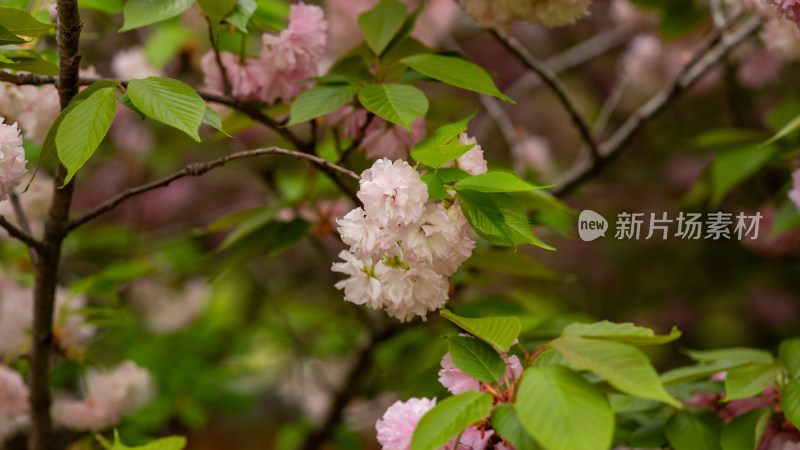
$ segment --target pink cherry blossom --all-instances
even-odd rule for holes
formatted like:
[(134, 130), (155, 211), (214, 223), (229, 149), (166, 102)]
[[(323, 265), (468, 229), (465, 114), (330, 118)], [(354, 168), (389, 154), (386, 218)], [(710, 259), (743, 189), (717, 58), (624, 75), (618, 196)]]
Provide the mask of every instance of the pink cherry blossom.
[[(494, 430), (482, 430), (472, 427), (466, 429), (458, 436), (457, 436), (445, 445), (445, 450), (482, 450), (486, 449), (490, 438), (494, 435)], [(456, 446), (456, 439), (458, 439), (458, 443)]]
[(156, 334), (171, 334), (179, 332), (193, 324), (204, 311), (209, 299), (208, 293), (209, 289), (208, 283), (201, 278), (191, 278), (176, 288), (171, 287), (152, 278), (144, 278), (132, 284), (130, 291), (130, 297), (132, 305), (142, 318), (147, 329)]
[(152, 66), (142, 47), (132, 47), (134, 48), (125, 49), (117, 52), (112, 59), (111, 66), (114, 75), (118, 78), (127, 80), (144, 78), (152, 76), (161, 76), (162, 72)]
[(800, 169), (796, 169), (792, 174), (792, 187), (788, 194), (789, 199), (800, 209)]
[(761, 88), (778, 80), (785, 65), (783, 61), (774, 54), (764, 49), (760, 49), (751, 53), (739, 67), (738, 74), (738, 78), (743, 85), (754, 88)]
[(767, 49), (779, 57), (787, 61), (796, 61), (800, 60), (800, 28), (794, 22), (783, 19), (774, 19), (765, 23), (763, 30), (759, 36)]
[(18, 185), (21, 181), (21, 177), (27, 172), (26, 165), (25, 152), (22, 146), (23, 141), (17, 124), (4, 124), (4, 118), (0, 116), (0, 201), (7, 200), (10, 189)]
[(345, 291), (345, 300), (360, 305), (365, 304), (374, 309), (380, 309), (383, 305), (383, 290), (380, 278), (389, 268), (383, 264), (374, 264), (370, 257), (359, 258), (351, 252), (344, 250), (338, 256), (345, 261), (332, 264), (332, 271), (342, 273), (350, 277), (336, 283), (335, 288)]
[(461, 133), (458, 139), (460, 145), (473, 145), (473, 147), (455, 161), (458, 168), (472, 175), (477, 175), (485, 173), (488, 171), (488, 167), (481, 146), (477, 144), (476, 139), (467, 135), (466, 133)]
[(375, 426), (377, 431), (377, 440), (381, 445), (383, 450), (406, 450), (410, 449), (411, 441), (414, 431), (420, 419), (430, 410), (436, 405), (436, 399), (418, 398), (411, 398), (405, 402), (398, 401), (388, 408), (383, 415), (377, 422)]
[(357, 208), (352, 210), (341, 219), (337, 220), (339, 226), (338, 231), (343, 242), (351, 247), (351, 251), (358, 255), (367, 255), (382, 256), (382, 252), (388, 249), (389, 244), (391, 244), (387, 230), (379, 226), (377, 222), (371, 218), (367, 216), (363, 209)]
[(360, 181), (360, 189), (357, 194), (359, 199), (363, 202), (365, 212), (376, 220), (379, 226), (407, 225), (420, 219), (424, 210), (424, 206), (428, 198), (427, 185), (421, 181), (419, 173), (412, 168), (406, 161), (399, 160), (392, 162), (385, 158), (375, 162), (371, 168), (364, 171)]
[(366, 125), (368, 114), (366, 110), (355, 107), (351, 105), (346, 105), (339, 108), (326, 116), (327, 122), (331, 127), (336, 127), (341, 126), (341, 136), (345, 139), (354, 139), (361, 136), (363, 127)]
[(445, 277), (424, 266), (418, 266), (407, 268), (391, 268), (381, 275), (381, 281), (384, 298), (384, 305), (387, 313), (403, 322), (410, 320), (415, 316), (420, 316), (424, 321), (428, 312), (441, 308), (448, 298), (449, 283)]
[(779, 18), (785, 18), (796, 23), (800, 26), (800, 0), (764, 0), (764, 3), (774, 6), (777, 10)]
[(409, 153), (416, 143), (417, 143), (425, 137), (425, 122), (424, 117), (418, 117), (412, 124), (412, 133), (410, 133), (404, 128), (397, 125), (391, 124), (382, 119), (378, 118), (373, 119), (365, 131), (363, 139), (359, 147), (365, 149), (367, 158), (387, 158), (391, 160), (407, 159)]
[(441, 369), (438, 373), (438, 381), (454, 395), (473, 390), (478, 390), (480, 387), (480, 382), (474, 379), (456, 367), (449, 352), (443, 356), (441, 363)]

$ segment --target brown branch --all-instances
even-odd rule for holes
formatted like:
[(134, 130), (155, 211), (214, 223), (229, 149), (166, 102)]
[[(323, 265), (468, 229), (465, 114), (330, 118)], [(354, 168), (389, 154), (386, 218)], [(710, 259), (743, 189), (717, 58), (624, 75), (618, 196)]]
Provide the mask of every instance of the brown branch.
[(556, 96), (563, 105), (573, 120), (590, 151), (594, 161), (599, 163), (601, 161), (598, 146), (587, 123), (567, 94), (565, 88), (549, 68), (535, 58), (518, 40), (502, 30), (490, 30), (493, 36), (521, 61), (524, 65), (537, 74)]
[(206, 19), (208, 23), (208, 32), (209, 38), (214, 54), (216, 63), (220, 71), (223, 84), (223, 89), (226, 96), (232, 96), (232, 87), (227, 75), (227, 71), (222, 61), (217, 41), (214, 36), (214, 32), (211, 20), (207, 15)]
[(213, 169), (222, 166), (231, 161), (270, 154), (287, 156), (312, 162), (316, 166), (334, 173), (341, 173), (355, 180), (360, 180), (359, 176), (355, 173), (314, 155), (273, 147), (268, 148), (249, 150), (236, 153), (208, 162), (190, 164), (179, 171), (161, 179), (139, 186), (127, 189), (93, 209), (70, 221), (67, 228), (70, 231), (115, 208), (130, 198), (159, 188), (166, 187), (174, 181), (186, 177), (195, 177), (203, 175)]
[[(9, 198), (20, 228), (28, 236), (35, 240), (31, 231), (30, 225), (22, 206), (19, 197), (14, 188), (9, 189)], [(28, 244), (29, 255), (33, 264), (35, 266), (38, 260), (38, 247)]]
[[(700, 50), (690, 63), (686, 65), (674, 83), (657, 94), (638, 110), (633, 113), (625, 123), (606, 141), (599, 147), (600, 160), (593, 161), (581, 160), (564, 175), (560, 184), (552, 189), (552, 193), (558, 196), (566, 195), (578, 186), (601, 171), (601, 164), (619, 155), (648, 122), (661, 113), (680, 98), (681, 94), (693, 86), (699, 79), (727, 56), (729, 52), (753, 35), (761, 26), (760, 19), (752, 18), (727, 37), (723, 32), (717, 37), (717, 29), (705, 40), (701, 43)], [(738, 19), (738, 16), (730, 20), (725, 29), (729, 29)], [(703, 50), (708, 42), (719, 42), (714, 46), (710, 46), (708, 51)]]
[(10, 236), (26, 244), (31, 249), (36, 250), (41, 249), (42, 243), (35, 239), (27, 232), (15, 226), (11, 223), (2, 215), (0, 215), (0, 228), (5, 229)]
[[(50, 450), (52, 446), (52, 421), (50, 415), (51, 399), (49, 377), (55, 295), (63, 239), (66, 235), (69, 213), (73, 190), (73, 182), (63, 186), (67, 171), (59, 164), (54, 179), (53, 199), (45, 225), (44, 236), (35, 268), (34, 301), (34, 313), (29, 375), (30, 380), (31, 423), (28, 444), (29, 450)], [(81, 56), (79, 47), (82, 25), (77, 0), (57, 0), (57, 13), (56, 39), (59, 57), (59, 76), (56, 84), (59, 94), (61, 109), (66, 108), (72, 98), (77, 94), (79, 85), (79, 67)]]

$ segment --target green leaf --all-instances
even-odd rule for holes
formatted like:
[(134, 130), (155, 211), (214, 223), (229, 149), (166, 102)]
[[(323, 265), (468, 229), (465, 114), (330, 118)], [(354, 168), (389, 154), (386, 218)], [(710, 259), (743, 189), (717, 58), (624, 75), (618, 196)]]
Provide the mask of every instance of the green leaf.
[(760, 394), (768, 385), (774, 381), (782, 371), (781, 367), (773, 363), (760, 363), (734, 369), (728, 371), (725, 380), (726, 395), (723, 401), (727, 401), (750, 397)]
[(155, 23), (174, 17), (186, 11), (194, 5), (197, 0), (128, 0), (124, 8), (124, 22), (123, 27), (118, 31), (123, 32)]
[(58, 76), (58, 66), (54, 63), (48, 60), (44, 59), (42, 55), (34, 51), (30, 50), (21, 52), (16, 51), (12, 52), (3, 52), (4, 60), (9, 60), (12, 62), (4, 62), (0, 63), (0, 68), (7, 68), (12, 70), (29, 72), (41, 75), (52, 76)]
[(121, 104), (135, 113), (142, 119), (140, 120), (145, 120), (147, 116), (132, 103), (128, 95), (124, 93), (119, 93), (117, 98)]
[(771, 412), (769, 408), (758, 408), (750, 411), (732, 419), (722, 430), (720, 439), (722, 450), (756, 450), (763, 436), (771, 416)]
[(790, 380), (784, 387), (781, 399), (781, 405), (786, 418), (796, 427), (800, 428), (800, 381), (794, 380)]
[(127, 88), (129, 96), (134, 105), (148, 116), (167, 125), (174, 127), (186, 133), (196, 141), (200, 142), (198, 130), (205, 114), (206, 106), (201, 97), (190, 87), (175, 79), (159, 77), (150, 77), (143, 79), (131, 80)]
[(441, 168), (437, 169), (436, 173), (445, 183), (457, 181), (470, 176), (468, 173), (458, 168), (449, 167), (447, 168)]
[(412, 86), (393, 84), (375, 84), (363, 87), (358, 93), (359, 102), (369, 111), (390, 122), (401, 125), (411, 132), (411, 125), (416, 118), (427, 113), (429, 105), (428, 100), (423, 92)]
[(28, 42), (26, 40), (19, 37), (0, 24), (0, 45), (17, 44)]
[(203, 118), (202, 123), (210, 126), (221, 132), (230, 138), (230, 134), (225, 131), (223, 127), (221, 118), (217, 112), (213, 109), (206, 105)]
[(672, 415), (666, 424), (665, 431), (666, 436), (670, 444), (674, 450), (718, 450), (721, 448), (719, 443), (722, 424), (721, 419), (707, 411), (700, 411), (696, 413), (684, 410), (679, 411)]
[(723, 128), (709, 131), (702, 134), (692, 139), (691, 145), (697, 148), (727, 147), (737, 145), (748, 144), (757, 142), (763, 140), (765, 132), (759, 130), (738, 128)]
[(505, 230), (505, 219), (499, 206), (495, 200), (488, 194), (477, 191), (469, 190), (459, 191), (457, 195), (462, 211), (470, 224), (477, 233), (492, 244), (503, 246), (510, 246), (514, 245), (514, 240), (509, 236)]
[(422, 417), (414, 431), (410, 450), (431, 450), (441, 447), (471, 424), (484, 418), (490, 413), (492, 405), (492, 396), (487, 393), (470, 391), (443, 400)]
[(764, 147), (774, 143), (779, 140), (785, 137), (800, 128), (800, 115), (798, 115), (781, 128), (778, 132), (765, 142), (761, 144), (761, 147)]
[(562, 332), (562, 336), (568, 336), (570, 335), (613, 340), (635, 345), (652, 345), (668, 343), (677, 339), (682, 335), (674, 326), (669, 335), (656, 336), (654, 331), (648, 328), (640, 327), (636, 326), (632, 323), (615, 323), (607, 321), (602, 321), (590, 324), (574, 323), (567, 325)]
[(148, 61), (156, 68), (164, 68), (169, 62), (174, 60), (191, 33), (180, 21), (169, 21), (155, 25), (149, 38), (144, 46), (144, 51)]
[(513, 249), (501, 249), (494, 248), (483, 250), (476, 250), (470, 258), (464, 262), (464, 268), (508, 275), (515, 277), (539, 280), (557, 280), (565, 277), (561, 274), (551, 270), (545, 266), (539, 261), (521, 252), (514, 251)]
[(376, 55), (380, 55), (402, 28), (407, 16), (407, 11), (406, 6), (396, 0), (381, 0), (374, 8), (361, 14), (358, 18), (358, 26), (364, 37), (368, 46)]
[[(115, 439), (114, 444), (111, 450), (182, 450), (187, 446), (186, 438), (181, 436), (173, 436), (160, 439), (141, 446), (132, 447), (124, 445), (121, 441), (117, 431), (115, 428)], [(107, 441), (98, 435), (98, 440), (105, 445), (107, 445)]]
[(444, 181), (437, 174), (433, 173), (426, 173), (420, 177), (423, 182), (427, 185), (428, 189), (429, 198), (432, 200), (441, 200), (447, 198), (447, 194), (445, 190)]
[(78, 0), (79, 7), (83, 9), (90, 9), (100, 11), (109, 14), (114, 14), (122, 12), (124, 8), (124, 6), (121, 0)]
[(399, 62), (425, 75), (448, 84), (464, 89), (497, 97), (507, 102), (514, 103), (511, 99), (500, 92), (492, 79), (484, 69), (473, 63), (458, 57), (446, 56), (434, 54), (420, 54), (404, 58)]
[(494, 199), (504, 217), (504, 223), (503, 227), (505, 232), (510, 238), (514, 245), (525, 244), (531, 244), (547, 250), (555, 250), (555, 248), (539, 240), (533, 233), (526, 212), (516, 200), (507, 194), (502, 193), (489, 194)]
[(289, 126), (300, 123), (331, 113), (343, 105), (355, 95), (358, 90), (358, 86), (351, 84), (334, 84), (332, 85), (318, 85), (304, 92), (294, 99), (291, 105), (291, 119), (287, 125)]
[(231, 24), (243, 33), (248, 33), (247, 25), (250, 19), (257, 8), (257, 3), (253, 0), (238, 0), (236, 7), (225, 18), (226, 21)]
[(503, 378), (506, 368), (506, 364), (497, 352), (490, 346), (481, 340), (475, 338), (459, 336), (448, 336), (449, 347), (449, 351), (454, 364), (462, 371), (469, 376), (480, 381), (489, 383), (496, 382)]
[[(474, 145), (463, 146), (459, 145), (457, 139), (459, 134), (466, 131), (468, 123), (474, 116), (477, 111), (457, 122), (444, 125), (436, 129), (432, 135), (416, 144), (412, 150), (411, 155), (415, 160), (432, 168), (439, 168), (445, 164), (456, 159), (471, 149)], [(469, 175), (462, 171), (464, 174)]]
[(796, 379), (800, 378), (800, 338), (790, 338), (792, 339), (787, 339), (781, 342), (778, 353), (780, 361), (782, 362), (790, 377)]
[(521, 330), (521, 323), (519, 319), (513, 316), (503, 317), (473, 318), (459, 316), (444, 308), (440, 311), (440, 315), (465, 331), (500, 350), (505, 350), (509, 349), (518, 336)]
[(0, 6), (0, 25), (12, 34), (18, 36), (24, 36), (36, 38), (48, 33), (54, 26), (52, 24), (41, 22), (35, 18), (25, 10), (18, 8), (4, 6)]
[(694, 366), (682, 367), (671, 370), (662, 374), (660, 378), (663, 384), (670, 385), (682, 383), (690, 381), (705, 379), (716, 373), (740, 366), (747, 363), (724, 361), (720, 361), (709, 364), (703, 364)]
[(196, 0), (203, 11), (209, 19), (212, 24), (217, 24), (230, 13), (232, 12), (237, 5), (237, 0)]
[(630, 345), (617, 342), (585, 338), (577, 336), (565, 336), (551, 341), (549, 345), (557, 350), (572, 364), (579, 368), (591, 371), (601, 376), (611, 385), (622, 392), (633, 396), (661, 401), (676, 407), (680, 408), (682, 404), (666, 392), (655, 370), (645, 355), (637, 348)]
[(487, 193), (508, 192), (517, 192), (528, 191), (541, 188), (530, 184), (511, 173), (499, 171), (491, 171), (486, 173), (472, 176), (464, 179), (455, 184), (454, 187), (457, 190), (469, 189)]
[(606, 398), (593, 386), (582, 377), (562, 366), (549, 366), (537, 368), (527, 368), (519, 385), (515, 407), (518, 419), (536, 441), (549, 450), (606, 450), (611, 446), (614, 424), (614, 416)]
[(490, 422), (497, 435), (513, 445), (516, 450), (533, 450), (536, 448), (532, 438), (519, 421), (516, 410), (513, 404), (505, 403), (496, 406), (492, 412)]
[(770, 161), (778, 151), (778, 147), (747, 146), (724, 150), (717, 155), (710, 167), (710, 174), (712, 187), (711, 206), (716, 208), (733, 188), (751, 176)]
[(95, 92), (69, 112), (60, 123), (55, 139), (57, 152), (60, 160), (69, 173), (63, 184), (68, 184), (76, 173), (93, 154), (107, 133), (116, 113), (116, 88), (104, 88)]
[(774, 359), (773, 355), (769, 352), (764, 350), (751, 348), (723, 348), (725, 349), (705, 350), (684, 350), (684, 353), (690, 358), (696, 361), (703, 362), (709, 362), (724, 361), (740, 363), (772, 363)]

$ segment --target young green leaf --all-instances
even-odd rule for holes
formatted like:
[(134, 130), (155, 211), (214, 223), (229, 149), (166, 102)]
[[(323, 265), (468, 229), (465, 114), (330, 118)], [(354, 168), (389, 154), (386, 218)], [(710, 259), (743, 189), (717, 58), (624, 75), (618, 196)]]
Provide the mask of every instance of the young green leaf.
[(782, 341), (779, 348), (779, 357), (790, 377), (797, 379), (800, 378), (800, 338), (792, 338)]
[(81, 102), (64, 117), (59, 126), (55, 139), (57, 152), (60, 160), (69, 173), (63, 184), (68, 184), (76, 173), (93, 154), (107, 133), (116, 113), (116, 88), (103, 88), (92, 94), (85, 100)]
[(728, 401), (755, 396), (759, 394), (781, 374), (783, 368), (773, 363), (760, 363), (746, 366), (734, 369), (728, 371), (725, 380), (726, 395), (724, 401)]
[(473, 176), (464, 179), (453, 185), (456, 190), (469, 189), (487, 193), (508, 192), (517, 192), (528, 191), (541, 188), (530, 184), (511, 173), (499, 171), (493, 171)]
[(186, 133), (196, 141), (200, 142), (198, 130), (205, 114), (206, 106), (201, 97), (190, 87), (175, 79), (160, 77), (150, 77), (143, 79), (131, 80), (128, 86), (128, 95), (135, 106), (148, 116), (167, 125), (174, 127)]
[(457, 195), (462, 211), (470, 224), (477, 233), (492, 244), (502, 246), (513, 246), (515, 242), (507, 233), (505, 229), (505, 219), (503, 213), (495, 200), (488, 194), (477, 191), (469, 190), (459, 191)]
[(196, 0), (199, 5), (208, 18), (211, 23), (216, 25), (234, 9), (237, 5), (237, 0)]
[(226, 21), (234, 26), (238, 30), (243, 33), (248, 33), (247, 25), (250, 19), (257, 8), (257, 3), (253, 0), (238, 0), (237, 4), (234, 8), (225, 18)]
[(490, 422), (497, 435), (510, 443), (518, 450), (533, 450), (536, 448), (532, 438), (519, 421), (516, 411), (513, 404), (505, 403), (496, 406), (492, 412)]
[(190, 8), (195, 4), (196, 0), (130, 0), (125, 4), (124, 11), (124, 22), (123, 27), (118, 31), (123, 32), (165, 20), (176, 16), (184, 12)]
[(502, 193), (487, 194), (495, 201), (504, 217), (504, 222), (503, 229), (514, 245), (527, 244), (531, 244), (547, 250), (555, 250), (555, 248), (541, 241), (533, 234), (529, 220), (525, 211), (516, 200), (507, 194)]
[(210, 107), (206, 105), (203, 118), (202, 123), (210, 126), (221, 132), (230, 138), (230, 134), (225, 131), (223, 127), (221, 118), (215, 110)]
[(736, 186), (751, 176), (770, 161), (776, 155), (778, 148), (774, 146), (747, 146), (724, 150), (716, 156), (710, 167), (710, 175), (712, 187), (711, 206), (715, 207), (719, 205), (728, 193)]
[(675, 450), (720, 450), (720, 437), (722, 426), (722, 421), (718, 417), (707, 411), (692, 412), (684, 410), (682, 411), (677, 411), (667, 422), (665, 429), (666, 436), (671, 446)]
[(558, 351), (572, 364), (579, 368), (591, 371), (606, 379), (608, 383), (620, 391), (633, 396), (665, 402), (677, 408), (681, 408), (681, 403), (667, 393), (662, 384), (655, 370), (647, 358), (638, 348), (618, 342), (584, 338), (577, 336), (564, 336), (550, 342), (550, 346)]
[(762, 147), (768, 146), (785, 137), (800, 128), (800, 115), (798, 115), (781, 128), (778, 132), (769, 139), (760, 145)]
[(363, 107), (385, 120), (405, 127), (409, 132), (413, 132), (411, 126), (415, 119), (426, 114), (429, 106), (428, 99), (422, 91), (412, 86), (393, 84), (376, 84), (363, 87), (358, 93), (358, 98)]
[(794, 380), (790, 380), (784, 387), (781, 398), (781, 405), (786, 418), (796, 427), (800, 428), (800, 381)]
[(114, 431), (114, 441), (113, 446), (104, 438), (100, 435), (96, 435), (99, 442), (108, 450), (182, 450), (187, 446), (186, 438), (182, 436), (172, 436), (159, 439), (144, 445), (132, 447), (123, 444), (116, 429)]
[(330, 85), (318, 85), (300, 94), (291, 104), (291, 116), (288, 126), (300, 123), (331, 113), (343, 105), (355, 95), (358, 90), (358, 86), (351, 84), (334, 84)]
[(109, 14), (114, 14), (123, 12), (124, 6), (122, 0), (78, 0), (78, 4), (81, 9), (90, 9), (100, 11)]
[(662, 344), (674, 341), (682, 335), (674, 326), (669, 335), (656, 336), (654, 331), (648, 328), (638, 327), (631, 323), (614, 323), (607, 321), (592, 323), (593, 324), (575, 323), (567, 325), (562, 332), (562, 336), (567, 336), (571, 335), (595, 338), (599, 338), (619, 341), (635, 345), (651, 345)]
[(361, 14), (358, 18), (358, 26), (364, 37), (368, 46), (376, 55), (380, 55), (402, 28), (407, 16), (407, 11), (405, 5), (396, 0), (381, 0), (375, 7)]
[(135, 113), (142, 119), (140, 120), (145, 120), (147, 116), (132, 103), (128, 95), (124, 93), (118, 93), (118, 99), (121, 104)]
[(420, 54), (404, 58), (401, 63), (429, 77), (460, 88), (497, 97), (507, 102), (514, 103), (511, 99), (500, 92), (492, 79), (484, 69), (473, 63), (458, 57), (446, 56), (434, 54)]
[(433, 200), (441, 200), (447, 198), (447, 194), (445, 190), (444, 182), (437, 174), (433, 173), (426, 173), (420, 177), (423, 182), (427, 185), (428, 189), (429, 198)]
[(771, 416), (771, 412), (769, 408), (755, 409), (736, 417), (729, 422), (722, 430), (720, 439), (722, 450), (756, 450), (763, 436)]
[[(411, 153), (411, 155), (415, 160), (432, 168), (439, 168), (445, 164), (456, 159), (471, 149), (474, 145), (463, 146), (459, 145), (457, 139), (459, 134), (466, 131), (468, 122), (473, 118), (476, 112), (457, 122), (444, 125), (435, 130), (431, 136), (417, 143)], [(467, 176), (466, 172), (461, 171)]]
[(709, 362), (724, 361), (742, 363), (772, 363), (774, 359), (773, 355), (769, 352), (764, 350), (751, 348), (722, 348), (724, 349), (704, 350), (684, 350), (687, 356), (695, 361), (704, 362)]
[(53, 29), (54, 25), (47, 23), (40, 22), (24, 9), (5, 6), (0, 6), (0, 26), (15, 36), (39, 37)]
[(451, 182), (458, 181), (465, 178), (470, 176), (468, 173), (460, 169), (451, 167), (445, 168), (439, 168), (436, 172), (438, 176), (442, 178), (445, 183)]
[(441, 447), (471, 424), (486, 417), (490, 413), (492, 405), (492, 397), (488, 393), (473, 391), (469, 391), (464, 393), (442, 400), (420, 420), (414, 431), (411, 444), (411, 450), (432, 450)]
[(681, 367), (665, 372), (659, 377), (664, 385), (673, 385), (693, 381), (706, 379), (714, 374), (747, 364), (747, 363), (724, 361), (720, 361), (707, 364), (702, 364), (694, 366)]
[(448, 338), (450, 355), (456, 367), (469, 376), (480, 381), (492, 383), (500, 380), (505, 373), (506, 368), (506, 364), (497, 352), (490, 346), (484, 342), (475, 338), (459, 336), (449, 336)]
[(507, 350), (517, 338), (521, 330), (521, 321), (515, 316), (502, 317), (472, 318), (459, 316), (444, 308), (440, 311), (440, 315), (465, 331), (500, 350)]
[(607, 400), (598, 390), (582, 377), (566, 367), (556, 365), (538, 368), (534, 367), (526, 369), (519, 386), (515, 407), (519, 421), (535, 440), (549, 450), (606, 450), (611, 446), (614, 424), (614, 415)]
[(26, 40), (19, 37), (0, 24), (0, 45), (19, 44), (27, 42)]

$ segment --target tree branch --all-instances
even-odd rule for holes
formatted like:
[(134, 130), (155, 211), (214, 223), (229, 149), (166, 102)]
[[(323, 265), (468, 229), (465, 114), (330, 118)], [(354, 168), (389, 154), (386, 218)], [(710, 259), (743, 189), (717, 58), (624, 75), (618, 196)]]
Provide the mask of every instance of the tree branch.
[(26, 244), (31, 249), (36, 250), (41, 249), (42, 243), (35, 239), (27, 232), (15, 226), (11, 223), (2, 215), (0, 215), (0, 227), (6, 230), (10, 236)]
[[(32, 239), (34, 240), (29, 223), (22, 206), (19, 197), (14, 188), (10, 188), (9, 191), (9, 199), (21, 230)], [(36, 265), (38, 258), (38, 247), (28, 244), (29, 255), (33, 264)]]
[(214, 168), (221, 167), (231, 161), (270, 154), (287, 156), (312, 162), (316, 166), (334, 173), (341, 173), (355, 180), (360, 180), (359, 175), (349, 170), (336, 165), (314, 155), (273, 147), (268, 148), (249, 150), (236, 153), (208, 162), (190, 164), (179, 171), (161, 179), (139, 186), (127, 189), (93, 209), (70, 221), (67, 227), (70, 231), (115, 208), (130, 198), (159, 188), (166, 187), (174, 181), (186, 177), (195, 177), (203, 175)]
[(534, 58), (526, 48), (517, 40), (502, 30), (490, 30), (491, 34), (531, 70), (540, 76), (543, 81), (557, 97), (563, 105), (578, 128), (581, 135), (591, 153), (593, 160), (598, 163), (601, 161), (598, 147), (596, 142), (587, 123), (567, 94), (565, 88), (551, 71), (543, 64)]
[[(28, 450), (50, 450), (52, 446), (52, 421), (50, 415), (51, 399), (49, 377), (55, 295), (63, 239), (66, 235), (69, 213), (73, 190), (72, 182), (60, 188), (64, 183), (67, 171), (59, 164), (54, 179), (53, 199), (45, 225), (43, 241), (35, 268), (34, 301), (34, 312), (30, 366), (31, 429), (28, 442)], [(79, 85), (79, 66), (81, 57), (79, 46), (82, 27), (77, 0), (57, 0), (57, 13), (56, 39), (59, 57), (59, 76), (56, 84), (59, 94), (61, 109), (66, 108), (72, 98), (77, 94)]]
[[(686, 65), (674, 83), (657, 94), (638, 110), (606, 141), (599, 148), (600, 160), (590, 161), (582, 160), (565, 173), (560, 184), (552, 189), (552, 193), (560, 197), (567, 194), (601, 170), (601, 164), (615, 157), (625, 149), (639, 131), (651, 120), (679, 99), (680, 95), (695, 84), (701, 77), (728, 55), (730, 51), (752, 36), (761, 27), (761, 21), (757, 18), (751, 18), (727, 38), (724, 33), (717, 33), (718, 28), (702, 42), (699, 49), (692, 61)], [(725, 29), (729, 29), (738, 19), (738, 15), (729, 21)], [(708, 42), (719, 42), (714, 46), (705, 47)], [(706, 53), (704, 48), (710, 48)]]

